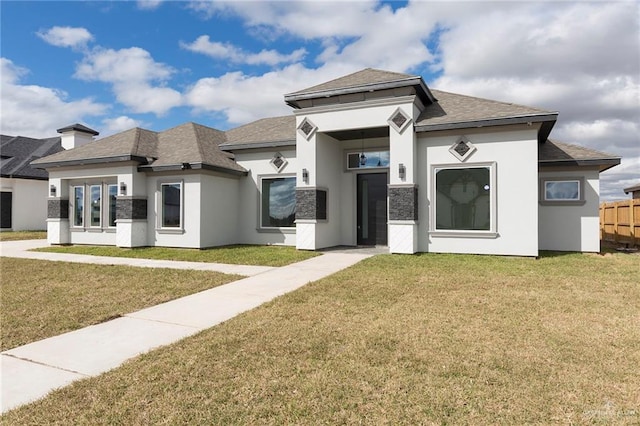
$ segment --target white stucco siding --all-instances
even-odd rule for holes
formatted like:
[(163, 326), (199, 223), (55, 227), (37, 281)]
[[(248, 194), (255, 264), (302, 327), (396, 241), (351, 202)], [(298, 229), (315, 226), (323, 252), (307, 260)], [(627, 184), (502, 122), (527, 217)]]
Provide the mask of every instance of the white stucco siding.
[(47, 202), (49, 183), (45, 180), (5, 178), (0, 178), (0, 185), (2, 192), (12, 192), (11, 230), (15, 231), (32, 230), (45, 230), (47, 227), (46, 223), (47, 213)]
[[(538, 178), (537, 155), (537, 129), (533, 127), (511, 127), (502, 131), (483, 130), (472, 133), (460, 133), (447, 132), (437, 136), (419, 135), (417, 154), (417, 160), (420, 165), (418, 174), (419, 196), (419, 214), (418, 247), (419, 251), (486, 254), (538, 256), (538, 223), (537, 184)], [(476, 164), (491, 164), (495, 174), (495, 206), (492, 218), (495, 220), (495, 234), (488, 233), (483, 236), (473, 237), (462, 234), (458, 236), (437, 235), (433, 230), (433, 203), (437, 202), (433, 180), (433, 166), (462, 165), (474, 166)], [(476, 151), (462, 163), (448, 150), (463, 134), (475, 145)]]
[(202, 209), (200, 230), (201, 228), (201, 247), (209, 247), (233, 244), (237, 242), (238, 219), (239, 203), (239, 179), (234, 177), (203, 175), (201, 185)]
[(598, 170), (575, 169), (571, 170), (544, 170), (540, 172), (540, 179), (550, 178), (583, 179), (583, 186), (584, 204), (568, 205), (559, 205), (539, 204), (539, 238), (541, 250), (599, 252), (600, 248), (599, 231), (599, 174)]
[(323, 190), (327, 190), (327, 220), (319, 220), (315, 229), (316, 235), (316, 248), (322, 248), (340, 245), (342, 240), (341, 233), (340, 213), (342, 200), (341, 193), (343, 190), (341, 183), (344, 172), (344, 167), (343, 150), (339, 141), (324, 134), (317, 134), (317, 161), (315, 169), (318, 175), (316, 180), (317, 188)]
[[(237, 225), (236, 231), (237, 243), (248, 244), (266, 244), (296, 246), (296, 228), (290, 228), (279, 230), (260, 230), (260, 207), (261, 199), (260, 178), (265, 177), (295, 177), (299, 169), (295, 150), (272, 148), (253, 152), (245, 151), (236, 153), (236, 162), (249, 171), (249, 175), (238, 179), (238, 196)], [(278, 152), (283, 156), (287, 163), (279, 172), (269, 163)]]

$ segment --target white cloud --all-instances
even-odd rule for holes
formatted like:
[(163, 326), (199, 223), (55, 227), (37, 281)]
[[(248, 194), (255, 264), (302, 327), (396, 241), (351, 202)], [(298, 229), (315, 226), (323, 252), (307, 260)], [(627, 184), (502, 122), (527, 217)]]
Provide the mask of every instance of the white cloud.
[(47, 30), (40, 31), (36, 34), (46, 42), (52, 45), (60, 47), (67, 47), (76, 48), (85, 46), (89, 41), (93, 40), (93, 36), (87, 29), (80, 27), (65, 27), (55, 26)]
[(143, 122), (127, 116), (119, 116), (112, 118), (106, 118), (102, 120), (103, 127), (100, 130), (100, 137), (104, 137), (113, 134), (128, 130), (137, 127), (143, 127)]
[[(87, 54), (77, 66), (75, 77), (90, 81), (100, 81), (113, 84), (113, 90), (118, 101), (130, 108), (133, 112), (142, 113), (150, 112), (160, 115), (167, 113), (170, 109), (182, 104), (182, 95), (177, 91), (163, 85), (176, 72), (173, 68), (165, 64), (156, 62), (147, 51), (138, 47), (117, 50), (98, 48)], [(151, 85), (156, 81), (159, 85)]]
[(104, 114), (109, 107), (104, 104), (98, 103), (90, 98), (85, 98), (77, 100), (68, 100), (68, 95), (62, 90), (34, 85), (20, 85), (20, 78), (29, 72), (25, 69), (17, 66), (11, 61), (5, 58), (0, 58), (0, 66), (2, 102), (2, 107), (0, 111), (0, 134), (19, 135), (38, 138), (56, 136), (56, 129), (73, 123), (86, 121), (86, 117), (98, 116)]
[(138, 9), (145, 10), (154, 10), (156, 9), (162, 4), (163, 0), (137, 0), (137, 5)]
[(282, 54), (274, 50), (269, 50), (265, 49), (257, 53), (250, 53), (229, 43), (212, 42), (208, 35), (202, 35), (193, 42), (189, 43), (180, 42), (180, 46), (185, 49), (198, 53), (204, 54), (215, 59), (220, 59), (227, 60), (233, 63), (255, 65), (264, 64), (273, 66), (284, 63), (290, 63), (300, 61), (305, 55), (307, 51), (303, 48), (297, 49), (289, 54)]

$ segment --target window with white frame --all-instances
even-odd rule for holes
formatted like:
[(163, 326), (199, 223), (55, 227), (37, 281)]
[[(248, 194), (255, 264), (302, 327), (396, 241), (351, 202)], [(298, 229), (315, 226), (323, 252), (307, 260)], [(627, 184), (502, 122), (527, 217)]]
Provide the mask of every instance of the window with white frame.
[(296, 176), (290, 177), (275, 177), (271, 178), (267, 177), (261, 178), (261, 195), (260, 228), (280, 228), (295, 227), (296, 187)]
[(584, 179), (575, 177), (561, 178), (551, 177), (553, 178), (541, 178), (540, 183), (540, 200), (541, 204), (556, 205), (561, 205), (584, 204)]
[(496, 212), (495, 201), (496, 197), (495, 178), (495, 163), (490, 163), (476, 164), (434, 166), (432, 175), (433, 183), (433, 214), (432, 231), (472, 233), (472, 234), (495, 233), (496, 225)]
[(74, 227), (84, 227), (84, 186), (74, 186), (73, 189), (74, 198), (73, 205), (73, 223), (72, 221)]
[(89, 227), (101, 227), (102, 203), (101, 197), (102, 189), (102, 185), (89, 185), (89, 200), (90, 214)]
[(118, 185), (111, 184), (107, 185), (108, 199), (108, 223), (107, 221), (109, 227), (116, 227), (116, 211), (117, 199)]
[(178, 182), (172, 183), (161, 183), (161, 228), (182, 228), (182, 183)]

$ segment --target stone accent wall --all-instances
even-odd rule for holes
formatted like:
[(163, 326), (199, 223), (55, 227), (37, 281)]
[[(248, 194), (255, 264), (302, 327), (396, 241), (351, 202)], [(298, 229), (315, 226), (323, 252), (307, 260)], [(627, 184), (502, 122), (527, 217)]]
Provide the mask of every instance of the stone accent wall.
[(296, 219), (317, 220), (327, 220), (327, 191), (325, 190), (312, 188), (313, 189), (296, 189)]
[(49, 198), (47, 204), (47, 218), (56, 219), (69, 219), (69, 199)]
[(417, 186), (389, 186), (388, 190), (389, 202), (389, 220), (418, 220), (418, 190)]
[(143, 198), (123, 197), (119, 196), (116, 200), (116, 219), (147, 220), (147, 199)]

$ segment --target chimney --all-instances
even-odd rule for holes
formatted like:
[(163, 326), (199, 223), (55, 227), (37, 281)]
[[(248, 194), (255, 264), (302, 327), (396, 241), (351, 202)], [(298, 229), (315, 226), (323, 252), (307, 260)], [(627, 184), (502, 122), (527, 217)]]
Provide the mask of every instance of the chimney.
[(76, 123), (56, 130), (61, 134), (61, 142), (63, 149), (67, 150), (72, 149), (93, 141), (94, 136), (100, 135), (98, 134), (100, 133), (79, 123)]

